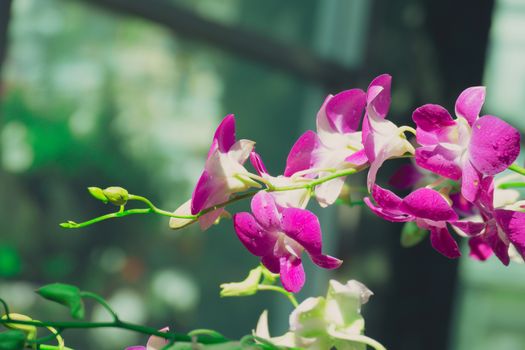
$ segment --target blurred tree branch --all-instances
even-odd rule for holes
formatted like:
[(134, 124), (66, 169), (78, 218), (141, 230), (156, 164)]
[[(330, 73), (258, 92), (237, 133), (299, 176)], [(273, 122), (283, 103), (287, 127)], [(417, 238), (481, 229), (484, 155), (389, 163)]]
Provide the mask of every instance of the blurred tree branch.
[(328, 60), (317, 55), (311, 50), (291, 44), (277, 41), (244, 28), (229, 26), (209, 20), (190, 11), (167, 1), (163, 0), (134, 1), (126, 0), (82, 0), (83, 2), (96, 5), (116, 12), (120, 14), (131, 15), (163, 25), (178, 35), (201, 41), (232, 53), (284, 70), (301, 78), (318, 82), (326, 86), (335, 87), (343, 86), (355, 78), (356, 73), (335, 62)]

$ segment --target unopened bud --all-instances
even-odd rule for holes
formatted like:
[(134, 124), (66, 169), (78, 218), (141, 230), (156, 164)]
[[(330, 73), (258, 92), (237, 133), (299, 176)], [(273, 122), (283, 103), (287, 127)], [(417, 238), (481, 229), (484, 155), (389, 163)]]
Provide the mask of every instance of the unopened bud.
[(108, 201), (107, 197), (104, 195), (104, 191), (100, 188), (96, 187), (88, 187), (88, 190), (89, 192), (94, 198), (99, 200), (106, 204)]
[(257, 292), (262, 273), (262, 269), (260, 266), (251, 270), (248, 275), (246, 279), (240, 282), (227, 283), (219, 285), (221, 289), (220, 294), (221, 297), (246, 296), (252, 295)]
[(117, 187), (116, 186), (112, 187), (109, 187), (103, 190), (102, 192), (105, 197), (106, 197), (108, 202), (117, 206), (121, 206), (126, 204), (128, 200), (129, 196), (129, 194), (127, 190), (121, 187)]

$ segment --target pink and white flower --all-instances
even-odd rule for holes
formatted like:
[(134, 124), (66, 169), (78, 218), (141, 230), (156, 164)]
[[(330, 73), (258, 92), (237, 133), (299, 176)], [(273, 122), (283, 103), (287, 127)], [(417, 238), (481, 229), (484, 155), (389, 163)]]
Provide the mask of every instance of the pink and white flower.
[[(252, 187), (260, 187), (260, 185), (249, 177), (249, 172), (242, 166), (249, 156), (254, 147), (255, 142), (248, 140), (240, 140), (236, 141), (235, 134), (235, 120), (234, 116), (230, 114), (223, 119), (216, 131), (209, 151), (204, 170), (201, 175), (193, 192), (191, 200), (191, 214), (194, 215), (203, 210), (224, 202), (228, 200), (232, 194), (244, 191)], [(218, 208), (200, 217), (199, 222), (203, 231), (211, 226), (224, 211), (224, 208)]]
[(389, 158), (402, 156), (407, 153), (414, 154), (414, 148), (406, 138), (403, 132), (412, 129), (405, 126), (399, 127), (385, 118), (390, 108), (391, 96), (391, 76), (386, 73), (375, 78), (368, 87), (366, 98), (367, 106), (362, 129), (362, 142), (364, 146), (364, 151), (370, 165), (367, 180), (367, 187), (369, 191), (373, 188), (379, 168)]
[(282, 283), (285, 289), (291, 292), (298, 292), (304, 286), (305, 276), (301, 258), (303, 251), (307, 252), (314, 263), (323, 268), (332, 269), (339, 267), (342, 261), (336, 258), (322, 254), (322, 241), (320, 224), (317, 217), (308, 210), (296, 208), (284, 208), (277, 205), (274, 197), (265, 191), (260, 191), (252, 198), (251, 207), (253, 215), (247, 212), (236, 213), (233, 218), (235, 231), (240, 240), (251, 253), (261, 258), (262, 263), (272, 272), (280, 274)]
[[(365, 93), (359, 89), (350, 89), (334, 95), (330, 95), (326, 98), (317, 114), (317, 134), (310, 130), (306, 132), (296, 141), (289, 154), (284, 175), (288, 176), (309, 170), (321, 177), (328, 175), (336, 171), (363, 166), (367, 161), (361, 141), (361, 133), (359, 129), (366, 101)], [(325, 207), (334, 203), (342, 189), (346, 177), (339, 177), (319, 185), (315, 189), (316, 198), (321, 206)]]
[[(260, 156), (255, 152), (250, 153), (250, 160), (253, 166), (261, 177), (269, 184), (274, 187), (281, 187), (288, 186), (303, 185), (311, 179), (293, 174), (291, 176), (281, 175), (274, 177), (269, 174)], [(277, 191), (269, 192), (274, 198), (277, 205), (284, 208), (287, 207), (306, 208), (310, 198), (310, 191), (305, 188), (299, 188), (299, 189), (284, 191)], [(288, 157), (287, 165), (290, 161), (290, 157)]]
[(416, 161), (419, 166), (440, 175), (457, 181), (461, 179), (461, 193), (468, 200), (472, 202), (477, 198), (481, 181), (484, 176), (491, 176), (503, 171), (514, 162), (520, 152), (520, 134), (515, 128), (497, 117), (488, 115), (479, 118), (479, 114), (485, 99), (485, 87), (472, 87), (463, 91), (457, 99), (455, 107), (457, 119), (453, 120), (448, 111), (439, 105), (427, 104), (415, 110), (413, 114), (413, 119), (417, 126), (417, 142), (423, 146), (416, 149)]

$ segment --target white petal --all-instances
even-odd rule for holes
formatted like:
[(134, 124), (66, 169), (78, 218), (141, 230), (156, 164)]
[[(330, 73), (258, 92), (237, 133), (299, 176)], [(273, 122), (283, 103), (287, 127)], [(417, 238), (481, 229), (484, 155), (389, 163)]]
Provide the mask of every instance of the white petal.
[[(193, 219), (187, 219), (175, 218), (171, 217), (169, 223), (169, 227), (172, 229), (179, 229), (187, 226), (195, 222), (197, 220)], [(177, 215), (183, 216), (187, 216), (191, 215), (191, 199), (190, 199), (184, 203), (175, 210), (174, 214)]]

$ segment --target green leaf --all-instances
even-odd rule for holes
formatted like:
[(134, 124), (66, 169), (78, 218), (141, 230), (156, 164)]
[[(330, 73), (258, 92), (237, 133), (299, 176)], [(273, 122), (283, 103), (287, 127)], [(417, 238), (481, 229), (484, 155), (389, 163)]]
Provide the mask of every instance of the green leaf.
[(427, 235), (429, 232), (420, 228), (413, 222), (407, 222), (403, 227), (401, 234), (400, 242), (403, 247), (407, 248), (412, 247), (416, 245), (422, 241)]
[(70, 285), (58, 283), (54, 283), (42, 287), (36, 291), (38, 294), (47, 299), (61, 304), (68, 307), (73, 318), (80, 319), (84, 318), (85, 311), (84, 310), (84, 305), (81, 296), (80, 291), (77, 287)]
[(19, 350), (24, 348), (26, 340), (26, 335), (23, 331), (17, 330), (12, 330), (0, 333), (0, 349), (5, 350)]

